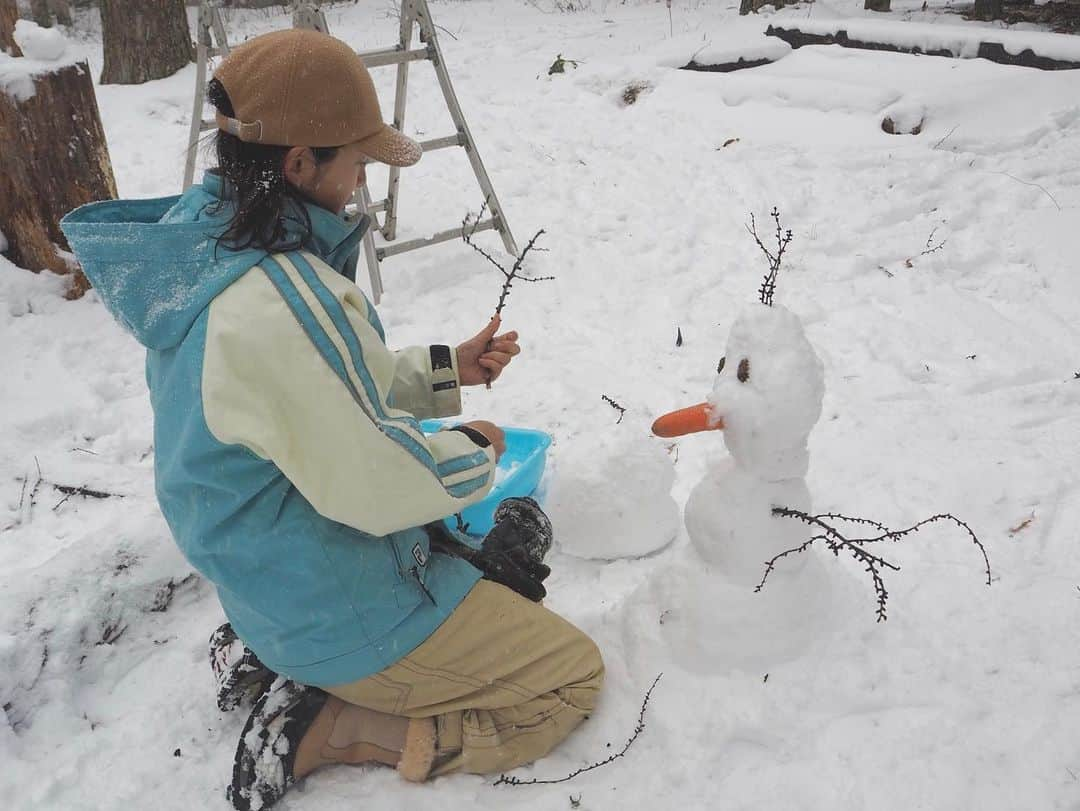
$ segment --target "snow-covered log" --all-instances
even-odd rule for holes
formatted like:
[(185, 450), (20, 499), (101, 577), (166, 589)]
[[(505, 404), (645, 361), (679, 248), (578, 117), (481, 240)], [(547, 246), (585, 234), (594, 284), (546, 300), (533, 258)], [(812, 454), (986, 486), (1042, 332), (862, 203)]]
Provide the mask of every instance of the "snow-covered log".
[(3, 170), (0, 174), (0, 228), (8, 243), (7, 256), (18, 265), (35, 270), (47, 268), (61, 274), (76, 271), (65, 256), (68, 245), (57, 224), (66, 213), (84, 203), (118, 196), (88, 64), (84, 62), (56, 63), (35, 59), (0, 56), (0, 141), (3, 145)]
[(995, 62), (1049, 70), (1080, 69), (1080, 42), (1073, 36), (1033, 31), (1005, 31), (994, 29), (848, 19), (820, 21), (812, 20), (801, 21), (797, 26), (768, 26), (766, 35), (780, 38), (796, 49), (805, 45), (837, 44), (843, 47), (960, 58), (982, 58)]

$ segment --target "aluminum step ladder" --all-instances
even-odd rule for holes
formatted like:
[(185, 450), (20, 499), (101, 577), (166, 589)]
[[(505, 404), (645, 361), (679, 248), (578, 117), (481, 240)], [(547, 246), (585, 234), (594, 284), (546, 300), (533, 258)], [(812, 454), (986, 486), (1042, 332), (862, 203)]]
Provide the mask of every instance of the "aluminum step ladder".
[[(493, 229), (500, 234), (506, 251), (516, 257), (519, 252), (508, 223), (466, 122), (449, 76), (426, 0), (402, 0), (398, 43), (390, 47), (358, 52), (368, 69), (392, 65), (397, 65), (393, 126), (402, 132), (405, 120), (409, 63), (416, 61), (431, 61), (456, 133), (420, 142), (424, 153), (457, 146), (465, 149), (490, 216), (469, 226), (471, 233)], [(384, 291), (380, 265), (385, 258), (463, 237), (460, 224), (425, 237), (390, 245), (376, 246), (373, 232), (378, 229), (386, 243), (396, 240), (400, 168), (390, 166), (387, 195), (374, 202), (366, 185), (357, 190), (347, 210), (347, 218), (354, 219), (363, 214), (370, 215), (373, 225), (364, 237), (364, 250), (374, 302), (378, 304)], [(209, 58), (228, 55), (229, 47), (217, 0), (201, 0), (197, 30), (197, 66), (195, 95), (184, 185), (185, 191), (193, 181), (195, 157), (200, 132), (217, 126), (202, 119), (206, 82), (206, 65)], [(330, 33), (324, 15), (316, 3), (292, 0), (293, 26)], [(418, 27), (421, 47), (412, 48), (413, 32)], [(384, 216), (381, 225), (376, 217), (380, 211)]]

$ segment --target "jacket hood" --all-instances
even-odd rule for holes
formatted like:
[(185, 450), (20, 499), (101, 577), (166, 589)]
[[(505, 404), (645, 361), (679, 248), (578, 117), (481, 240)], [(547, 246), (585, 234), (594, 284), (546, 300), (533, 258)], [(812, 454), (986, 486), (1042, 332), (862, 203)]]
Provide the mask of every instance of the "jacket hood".
[[(201, 313), (217, 295), (265, 257), (268, 251), (256, 248), (232, 250), (216, 238), (223, 233), (233, 209), (221, 177), (207, 173), (202, 183), (181, 195), (154, 199), (105, 201), (82, 206), (66, 216), (59, 224), (84, 271), (112, 315), (148, 349), (163, 350), (179, 344)], [(315, 205), (303, 204), (313, 229), (308, 233), (301, 213), (287, 218), (287, 251), (301, 244), (343, 274), (354, 278), (360, 243), (370, 221), (366, 215), (351, 223)]]

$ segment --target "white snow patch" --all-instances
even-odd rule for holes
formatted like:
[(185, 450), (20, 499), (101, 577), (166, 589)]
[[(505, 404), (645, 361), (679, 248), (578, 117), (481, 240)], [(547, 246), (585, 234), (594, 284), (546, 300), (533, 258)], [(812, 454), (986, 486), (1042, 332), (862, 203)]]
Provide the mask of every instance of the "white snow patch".
[(25, 58), (40, 61), (57, 61), (64, 55), (67, 49), (67, 40), (58, 28), (43, 28), (33, 21), (26, 19), (19, 19), (14, 27), (13, 37)]
[(555, 538), (560, 550), (576, 557), (602, 559), (634, 558), (651, 553), (669, 544), (678, 532), (679, 509), (670, 492), (675, 476), (671, 459), (660, 441), (622, 431), (606, 441), (580, 439), (571, 446), (559, 446), (554, 454), (556, 467), (545, 502), (545, 509), (552, 520)]

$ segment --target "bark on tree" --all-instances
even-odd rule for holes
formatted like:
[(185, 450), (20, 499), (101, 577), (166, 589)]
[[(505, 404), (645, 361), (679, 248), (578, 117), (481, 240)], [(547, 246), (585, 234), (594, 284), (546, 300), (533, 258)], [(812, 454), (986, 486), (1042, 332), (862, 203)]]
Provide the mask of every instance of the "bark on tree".
[(86, 288), (85, 277), (58, 250), (67, 251), (69, 247), (58, 225), (62, 216), (83, 203), (116, 197), (116, 187), (88, 64), (80, 61), (34, 77), (34, 96), (23, 100), (0, 90), (0, 139), (4, 152), (4, 170), (0, 174), (0, 228), (8, 242), (7, 256), (18, 265), (35, 271), (47, 268), (61, 274), (76, 273), (73, 295), (80, 295)]
[(56, 18), (57, 24), (65, 26), (72, 26), (73, 22), (70, 0), (49, 0), (50, 7)]
[(973, 15), (976, 19), (985, 20), (992, 20), (1001, 19), (1003, 15), (1003, 0), (975, 0)]
[(22, 56), (21, 52), (13, 38), (14, 27), (18, 17), (18, 8), (15, 0), (0, 0), (0, 49), (14, 56)]
[(143, 0), (101, 0), (101, 12), (104, 46), (104, 65), (100, 81), (103, 84), (136, 84), (169, 76), (193, 60), (193, 51), (185, 8), (183, 0), (156, 0), (150, 3)]
[(864, 9), (877, 12), (887, 12), (891, 11), (891, 0), (865, 0)]
[(30, 11), (32, 19), (41, 27), (52, 27), (52, 14), (49, 8), (49, 4), (48, 0), (30, 0)]

